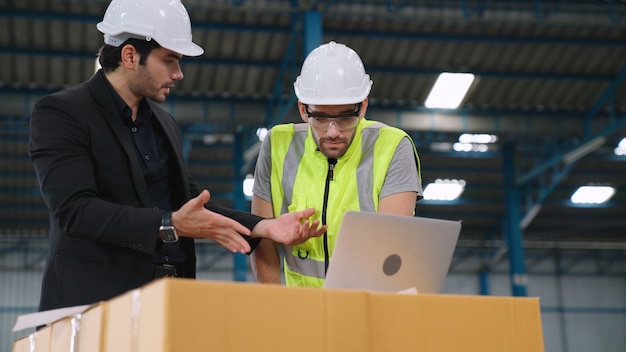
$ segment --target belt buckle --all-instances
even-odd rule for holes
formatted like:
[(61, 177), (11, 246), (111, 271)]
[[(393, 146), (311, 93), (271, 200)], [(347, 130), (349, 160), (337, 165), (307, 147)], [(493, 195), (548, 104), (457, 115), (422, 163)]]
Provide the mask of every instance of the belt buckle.
[(169, 264), (154, 264), (154, 278), (169, 277), (177, 277), (178, 275), (177, 270), (175, 265)]
[(176, 277), (177, 275), (177, 273), (176, 266), (169, 264), (162, 264), (162, 266), (166, 271), (167, 272), (165, 276), (168, 277)]

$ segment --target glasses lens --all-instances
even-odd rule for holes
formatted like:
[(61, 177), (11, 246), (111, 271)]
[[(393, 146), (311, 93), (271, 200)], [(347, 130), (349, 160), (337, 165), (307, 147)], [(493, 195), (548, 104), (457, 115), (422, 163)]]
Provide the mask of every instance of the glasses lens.
[(357, 122), (358, 124), (358, 119), (357, 115), (352, 117), (338, 118), (334, 119), (334, 121), (339, 129), (340, 130), (346, 130), (351, 129), (356, 126)]
[(334, 117), (330, 118), (326, 117), (310, 117), (310, 121), (314, 127), (318, 128), (325, 131), (330, 128), (331, 123), (335, 125), (340, 131), (345, 131), (354, 128), (358, 123), (358, 116), (353, 116), (351, 117), (344, 117), (338, 118)]
[(312, 125), (319, 129), (327, 131), (331, 123), (334, 123), (337, 128), (341, 131), (348, 130), (354, 128), (358, 124), (360, 112), (361, 104), (355, 104), (355, 111), (351, 112), (344, 113), (336, 115), (320, 115), (316, 112), (310, 112), (308, 107), (309, 106), (305, 105), (306, 112)]

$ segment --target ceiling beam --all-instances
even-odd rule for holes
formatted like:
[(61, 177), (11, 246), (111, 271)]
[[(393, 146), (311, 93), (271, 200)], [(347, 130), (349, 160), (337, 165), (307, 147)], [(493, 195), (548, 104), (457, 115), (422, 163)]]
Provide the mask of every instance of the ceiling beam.
[[(533, 72), (525, 71), (501, 71), (480, 70), (471, 72), (479, 77), (488, 78), (538, 79), (572, 80), (585, 81), (603, 81), (610, 82), (614, 77), (614, 75), (592, 74), (577, 72), (572, 72), (568, 73), (537, 71)], [(17, 55), (52, 58), (61, 58), (82, 59), (94, 61), (96, 56), (96, 52), (91, 52), (64, 50), (57, 50), (26, 48), (8, 47), (0, 47), (0, 55)], [(239, 66), (268, 68), (281, 69), (282, 65), (282, 61), (236, 59), (223, 59), (203, 57), (195, 57), (193, 58), (185, 58), (184, 65)], [(370, 74), (379, 73), (383, 74), (414, 75), (437, 75), (442, 72), (441, 68), (428, 68), (368, 66), (367, 70)]]
[[(324, 24), (324, 35), (333, 37), (342, 36), (361, 38), (373, 38), (414, 41), (459, 42), (498, 44), (508, 45), (512, 44), (585, 46), (594, 47), (616, 47), (620, 48), (624, 45), (622, 39), (594, 38), (578, 38), (566, 36), (548, 37), (531, 36), (495, 35), (478, 35), (447, 33), (447, 34), (424, 32), (394, 31), (371, 30), (367, 31), (355, 30), (333, 29), (329, 24)], [(24, 19), (29, 20), (39, 20), (67, 22), (96, 23), (101, 22), (102, 14), (77, 14), (45, 11), (19, 10), (4, 7), (0, 7), (0, 18), (5, 17), (14, 20)], [(220, 23), (192, 20), (192, 26), (194, 30), (245, 32), (279, 34), (289, 35), (293, 29), (288, 25), (275, 24), (271, 25), (260, 25)], [(333, 12), (324, 12), (322, 18), (333, 18)], [(486, 26), (492, 23), (488, 19), (478, 23)], [(350, 18), (362, 20), (359, 16), (354, 15)], [(579, 27), (583, 25), (580, 23), (575, 24)]]

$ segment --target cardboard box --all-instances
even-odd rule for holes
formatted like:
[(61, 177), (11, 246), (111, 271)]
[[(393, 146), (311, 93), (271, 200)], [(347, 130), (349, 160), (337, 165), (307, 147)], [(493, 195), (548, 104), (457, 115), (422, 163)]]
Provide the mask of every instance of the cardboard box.
[(31, 335), (27, 335), (14, 341), (13, 344), (12, 352), (30, 352), (30, 347), (32, 339)]
[(348, 351), (371, 352), (404, 351), (544, 351), (538, 298), (438, 295), (407, 295), (307, 288), (291, 288), (274, 285), (260, 285), (249, 283), (215, 282), (165, 278), (115, 298), (109, 301), (104, 352), (113, 352), (234, 351)]
[[(346, 351), (346, 349), (337, 349), (325, 339), (335, 341), (350, 339), (360, 343), (360, 336), (367, 332), (364, 320), (366, 312), (362, 309), (365, 305), (367, 294), (363, 292), (340, 292), (330, 296), (324, 295), (322, 290), (309, 288), (290, 288), (266, 285), (206, 282), (184, 279), (164, 279), (127, 293), (110, 301), (109, 305), (106, 347), (106, 352), (135, 351), (199, 351), (209, 349), (217, 351), (270, 350), (274, 351), (293, 350), (294, 346), (304, 345), (300, 349), (306, 351)], [(365, 346), (356, 344), (354, 350), (364, 351)]]
[(419, 351), (496, 351), (517, 352), (544, 351), (540, 311), (538, 298), (523, 298), (480, 296), (429, 295), (421, 294), (417, 296), (389, 295), (371, 293), (368, 309), (371, 329), (377, 336), (372, 342), (370, 351), (414, 351), (417, 345)]
[(84, 312), (73, 315), (59, 320), (52, 323), (51, 328), (52, 331), (50, 352), (65, 352), (69, 351), (76, 352), (100, 352), (104, 350), (104, 335), (103, 330), (106, 326), (105, 319), (107, 302), (102, 302), (89, 308)]
[(106, 332), (105, 331), (106, 326), (107, 302), (100, 302), (100, 303), (90, 308), (84, 313), (83, 312), (80, 328), (80, 332), (78, 335), (78, 342), (79, 349), (73, 352), (100, 352), (104, 351), (104, 345)]
[(107, 302), (100, 302), (94, 305), (87, 305), (57, 309), (53, 310), (28, 314), (19, 317), (13, 329), (14, 332), (27, 328), (31, 328), (39, 326), (45, 326), (37, 331), (14, 342), (13, 352), (99, 352), (104, 351), (104, 329), (106, 325)]
[(49, 352), (51, 345), (51, 326), (47, 326), (17, 340), (13, 344), (13, 352)]

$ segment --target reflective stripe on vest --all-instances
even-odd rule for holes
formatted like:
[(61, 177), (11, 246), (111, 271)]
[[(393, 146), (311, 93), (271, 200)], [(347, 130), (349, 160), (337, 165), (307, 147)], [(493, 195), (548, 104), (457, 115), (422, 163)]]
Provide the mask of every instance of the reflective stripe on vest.
[[(362, 119), (357, 128), (354, 140), (343, 157), (339, 158), (334, 170), (334, 177), (330, 187), (327, 215), (328, 235), (328, 247), (331, 257), (343, 214), (348, 210), (376, 212), (378, 208), (379, 197), (388, 168), (398, 144), (403, 138), (408, 136), (405, 132), (378, 122), (373, 122)], [(311, 220), (321, 219), (325, 183), (328, 166), (327, 158), (319, 151), (307, 124), (289, 124), (273, 127), (270, 136), (272, 163), (271, 181), (273, 209), (276, 217), (283, 213), (303, 210), (312, 207), (317, 209)], [(323, 241), (321, 237), (311, 239), (304, 243), (296, 246), (281, 246), (285, 255), (284, 269), (286, 283), (291, 286), (323, 286), (325, 273)]]

